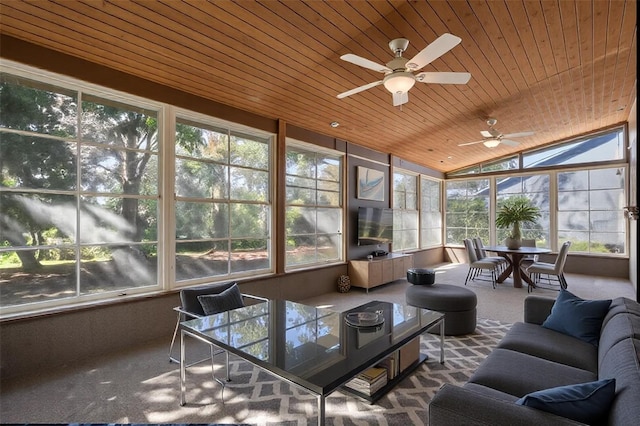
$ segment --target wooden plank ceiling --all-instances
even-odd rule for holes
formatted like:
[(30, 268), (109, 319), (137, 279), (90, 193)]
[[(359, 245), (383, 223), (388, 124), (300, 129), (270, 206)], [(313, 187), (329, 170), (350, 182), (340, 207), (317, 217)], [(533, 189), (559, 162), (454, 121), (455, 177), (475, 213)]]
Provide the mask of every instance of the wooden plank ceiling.
[[(134, 1), (0, 0), (1, 33), (207, 98), (391, 154), (445, 172), (627, 121), (636, 95), (636, 51), (637, 37), (636, 2), (632, 0), (440, 1), (235, 1)], [(393, 108), (390, 93), (381, 85), (341, 100), (336, 94), (382, 79), (383, 75), (340, 60), (340, 56), (349, 52), (384, 65), (394, 57), (387, 43), (400, 36), (411, 40), (404, 56), (409, 59), (446, 31), (462, 38), (462, 43), (420, 71), (467, 71), (473, 76), (467, 85), (416, 84), (409, 92), (409, 104)], [(519, 139), (520, 146), (489, 149), (482, 144), (458, 147), (462, 143), (480, 140), (488, 117), (499, 119), (495, 128), (504, 133), (534, 131), (535, 135)], [(330, 128), (331, 121), (339, 121), (340, 127)]]

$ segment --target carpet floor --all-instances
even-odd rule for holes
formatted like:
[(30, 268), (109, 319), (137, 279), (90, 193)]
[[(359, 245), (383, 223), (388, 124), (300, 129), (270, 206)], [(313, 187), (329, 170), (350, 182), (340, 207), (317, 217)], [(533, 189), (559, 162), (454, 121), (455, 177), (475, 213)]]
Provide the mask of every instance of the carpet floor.
[[(122, 352), (98, 357), (85, 362), (0, 383), (0, 423), (90, 423), (207, 424), (298, 425), (317, 424), (317, 405), (314, 397), (240, 360), (231, 360), (233, 382), (225, 387), (223, 402), (220, 385), (212, 380), (210, 368), (205, 364), (189, 368), (187, 406), (179, 407), (179, 367), (167, 362), (168, 337)], [(470, 282), (466, 287), (478, 295), (478, 327), (473, 335), (446, 338), (446, 361), (444, 365), (439, 364), (439, 339), (427, 334), (421, 340), (422, 351), (430, 354), (430, 359), (373, 405), (355, 397), (336, 392), (326, 400), (327, 425), (424, 425), (427, 421), (428, 402), (443, 383), (463, 384), (504, 334), (511, 324), (523, 319), (523, 301), (528, 295), (526, 288), (514, 288), (511, 280), (494, 289), (486, 282)], [(332, 293), (301, 301), (306, 304), (329, 307), (341, 312), (372, 300), (404, 303), (406, 288), (411, 285), (403, 279), (367, 292), (361, 289), (353, 289), (347, 293)], [(567, 273), (570, 291), (586, 300), (624, 296), (635, 300), (635, 290), (628, 280)], [(462, 286), (469, 266), (447, 264), (436, 267), (436, 282)], [(558, 295), (556, 290), (536, 289), (533, 294), (552, 297)]]
[[(3, 423), (203, 423), (269, 425), (298, 425), (317, 424), (317, 402), (314, 396), (238, 359), (231, 358), (231, 382), (224, 389), (212, 379), (210, 365), (206, 363), (190, 367), (187, 374), (187, 405), (179, 407), (179, 370), (177, 366), (166, 361), (166, 342), (162, 344), (129, 354), (126, 361), (117, 359), (99, 361), (67, 373), (59, 372), (31, 384), (27, 382), (16, 388), (3, 390), (1, 418)], [(421, 339), (421, 352), (429, 354), (429, 359), (374, 404), (342, 392), (336, 392), (326, 399), (326, 425), (427, 425), (428, 403), (443, 383), (463, 384), (467, 380), (508, 329), (510, 325), (490, 320), (479, 320), (474, 334), (454, 337), (449, 335), (445, 341), (445, 364), (439, 364), (439, 335), (425, 334)], [(128, 377), (126, 381), (113, 381), (112, 371), (126, 369), (119, 375)]]

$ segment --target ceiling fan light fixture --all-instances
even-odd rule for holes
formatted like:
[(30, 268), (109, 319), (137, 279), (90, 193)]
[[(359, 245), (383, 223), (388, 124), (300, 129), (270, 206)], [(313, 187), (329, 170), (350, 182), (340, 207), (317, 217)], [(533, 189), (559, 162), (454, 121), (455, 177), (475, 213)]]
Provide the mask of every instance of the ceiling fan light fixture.
[(415, 78), (413, 74), (409, 72), (396, 72), (386, 76), (383, 83), (385, 88), (392, 94), (399, 93), (405, 93), (413, 87), (415, 83)]
[(484, 145), (488, 148), (493, 148), (497, 147), (500, 143), (501, 142), (497, 139), (491, 139), (483, 142)]

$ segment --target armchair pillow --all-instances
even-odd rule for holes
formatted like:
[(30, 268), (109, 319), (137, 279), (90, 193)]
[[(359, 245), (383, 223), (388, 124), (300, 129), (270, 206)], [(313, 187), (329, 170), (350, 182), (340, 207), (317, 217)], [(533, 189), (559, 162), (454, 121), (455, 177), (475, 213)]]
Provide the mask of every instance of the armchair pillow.
[(550, 314), (541, 326), (582, 340), (592, 344), (598, 346), (599, 338), (603, 320), (608, 310), (612, 300), (584, 300), (578, 297), (566, 290), (562, 289), (559, 294), (553, 306)]
[(531, 393), (517, 400), (515, 404), (531, 407), (584, 423), (589, 424), (598, 424), (604, 420), (612, 404), (615, 394), (615, 379), (607, 379), (579, 384), (556, 387)]
[(239, 308), (244, 306), (243, 299), (237, 284), (233, 284), (231, 287), (217, 294), (201, 295), (197, 297), (202, 306), (205, 315), (211, 315)]

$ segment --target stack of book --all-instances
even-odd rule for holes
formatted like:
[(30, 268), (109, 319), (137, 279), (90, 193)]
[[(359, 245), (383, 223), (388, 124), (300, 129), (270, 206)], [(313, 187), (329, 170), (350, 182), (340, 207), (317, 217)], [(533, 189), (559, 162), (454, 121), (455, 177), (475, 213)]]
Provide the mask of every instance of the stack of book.
[(385, 368), (377, 367), (372, 367), (358, 375), (345, 384), (346, 386), (356, 391), (368, 396), (372, 395), (387, 384), (387, 371)]

